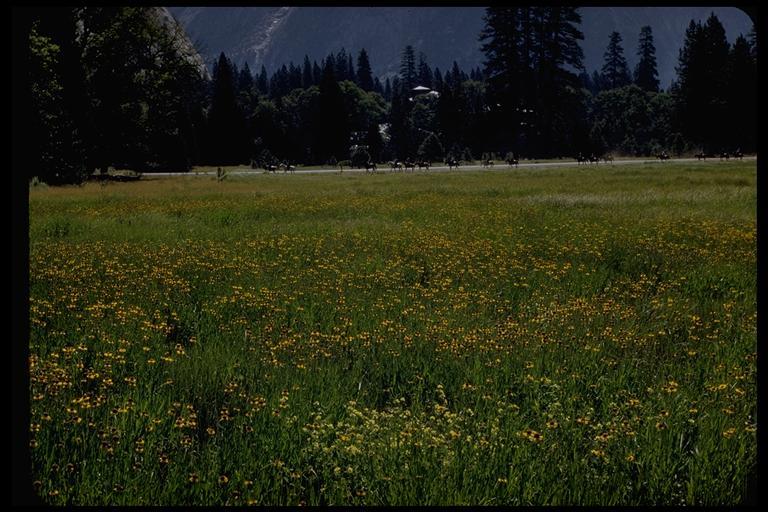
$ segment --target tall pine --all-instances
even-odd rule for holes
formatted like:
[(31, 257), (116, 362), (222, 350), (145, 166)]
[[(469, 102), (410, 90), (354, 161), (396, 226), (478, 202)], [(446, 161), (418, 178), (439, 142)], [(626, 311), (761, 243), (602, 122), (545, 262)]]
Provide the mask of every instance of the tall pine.
[(645, 26), (641, 28), (638, 44), (637, 54), (639, 59), (634, 71), (634, 82), (642, 89), (646, 91), (655, 92), (659, 92), (659, 83), (655, 51), (656, 51), (653, 40), (652, 30), (650, 26)]
[(411, 45), (407, 45), (404, 49), (401, 55), (400, 76), (400, 81), (402, 89), (406, 94), (411, 94), (412, 89), (416, 86), (417, 75), (414, 49)]
[(425, 54), (421, 51), (419, 55), (417, 78), (418, 82), (418, 85), (430, 88), (434, 87), (433, 86), (433, 79), (431, 70), (427, 62)]
[[(335, 74), (337, 62), (330, 54), (325, 61), (319, 88), (319, 95), (313, 123), (314, 131), (315, 153), (323, 163), (333, 159), (337, 161), (346, 159), (348, 156), (350, 131), (348, 115), (343, 96)], [(343, 61), (346, 69), (346, 57)]]
[(482, 49), (486, 57), (484, 73), (488, 87), (487, 96), (491, 132), (497, 139), (491, 143), (496, 151), (527, 151), (538, 154), (547, 154), (562, 151), (573, 141), (573, 117), (578, 96), (576, 92), (582, 86), (573, 70), (581, 70), (583, 55), (578, 42), (583, 36), (579, 29), (581, 19), (575, 7), (491, 7), (486, 10), (484, 29), (481, 33)]
[(629, 84), (631, 80), (627, 63), (624, 54), (621, 35), (615, 31), (609, 36), (609, 43), (604, 54), (604, 63), (601, 72), (602, 84), (608, 89), (612, 89), (622, 87)]
[(753, 58), (750, 46), (746, 38), (741, 34), (734, 43), (729, 56), (728, 75), (729, 79), (728, 94), (728, 137), (729, 149), (733, 150), (739, 148), (743, 151), (750, 152), (755, 151), (757, 127), (757, 69), (756, 62)]
[(302, 87), (306, 89), (314, 85), (311, 63), (307, 55), (305, 55), (302, 70)]
[(728, 89), (729, 47), (722, 24), (713, 13), (703, 26), (700, 22), (691, 21), (685, 35), (684, 45), (680, 50), (677, 69), (677, 80), (673, 87), (679, 128), (685, 138), (696, 147), (712, 152), (724, 150), (727, 145), (731, 128), (728, 124)]
[(523, 121), (528, 127), (530, 136), (535, 138), (533, 146), (540, 155), (555, 156), (574, 152), (579, 144), (583, 108), (579, 80), (576, 73), (583, 68), (583, 52), (579, 44), (584, 34), (578, 29), (582, 19), (576, 8), (559, 6), (544, 8), (543, 17), (535, 21), (544, 27), (544, 37), (536, 43), (545, 50), (538, 52), (539, 59), (536, 63), (538, 70), (537, 93), (537, 109)]
[(365, 91), (372, 91), (374, 86), (371, 68), (368, 55), (365, 49), (363, 48), (358, 55), (357, 66), (357, 72), (356, 83)]
[(243, 117), (236, 100), (235, 91), (236, 84), (231, 62), (222, 51), (213, 70), (213, 89), (208, 120), (208, 131), (209, 163), (216, 165), (235, 165), (243, 162), (247, 158), (244, 140)]

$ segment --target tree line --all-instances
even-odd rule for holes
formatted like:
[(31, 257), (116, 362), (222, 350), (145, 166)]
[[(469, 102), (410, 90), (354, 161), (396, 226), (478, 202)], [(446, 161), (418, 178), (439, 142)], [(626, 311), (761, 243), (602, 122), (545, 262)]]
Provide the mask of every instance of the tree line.
[(756, 39), (754, 31), (729, 45), (721, 23), (713, 13), (705, 23), (691, 21), (679, 56), (676, 79), (668, 91), (660, 90), (651, 27), (642, 27), (637, 41), (638, 65), (630, 72), (618, 32), (610, 35), (602, 69), (589, 75), (582, 64), (580, 16), (576, 7), (493, 7), (486, 9), (484, 28), (479, 37), (485, 59), (483, 66), (465, 72), (455, 63), (445, 71), (430, 66), (427, 56), (408, 45), (402, 51), (399, 73), (382, 81), (374, 76), (366, 49), (350, 54), (343, 48), (316, 62), (305, 56), (302, 64), (287, 63), (269, 75), (265, 67), (253, 74), (247, 63), (240, 68), (222, 53), (213, 65), (210, 78), (200, 70), (179, 26), (162, 22), (151, 7), (88, 7), (39, 9), (30, 24), (28, 50), (29, 118), (34, 174), (47, 183), (81, 182), (95, 170), (113, 168), (184, 171), (195, 165), (260, 165), (282, 161), (310, 165), (348, 161), (354, 165), (403, 158), (471, 160), (482, 157), (503, 158), (511, 152), (521, 158), (573, 156), (579, 152), (649, 155), (661, 150), (673, 152), (734, 150), (754, 151), (756, 143)]

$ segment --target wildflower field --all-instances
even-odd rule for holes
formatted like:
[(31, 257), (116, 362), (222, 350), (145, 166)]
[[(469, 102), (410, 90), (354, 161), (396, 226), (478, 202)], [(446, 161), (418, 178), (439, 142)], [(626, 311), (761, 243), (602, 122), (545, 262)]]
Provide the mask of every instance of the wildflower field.
[(152, 178), (133, 183), (30, 189), (30, 448), (35, 490), (45, 503), (78, 505), (417, 504), (557, 505), (738, 504), (748, 499), (756, 465), (756, 165), (753, 161), (655, 164), (441, 173), (285, 176)]

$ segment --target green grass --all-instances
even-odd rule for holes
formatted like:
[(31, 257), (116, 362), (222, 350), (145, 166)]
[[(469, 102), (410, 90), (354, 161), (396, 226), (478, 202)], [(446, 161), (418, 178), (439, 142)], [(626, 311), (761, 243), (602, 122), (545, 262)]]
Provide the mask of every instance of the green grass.
[(33, 476), (40, 496), (48, 503), (83, 505), (156, 504), (168, 505), (281, 504), (732, 505), (748, 501), (756, 460), (756, 171), (754, 162), (638, 165), (423, 174), (243, 176), (152, 179), (132, 183), (30, 188), (31, 412)]

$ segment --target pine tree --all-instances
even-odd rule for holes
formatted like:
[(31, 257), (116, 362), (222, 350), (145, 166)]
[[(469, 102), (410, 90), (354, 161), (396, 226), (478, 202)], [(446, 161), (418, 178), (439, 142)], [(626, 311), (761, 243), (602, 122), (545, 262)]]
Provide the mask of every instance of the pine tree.
[(374, 80), (373, 91), (383, 96), (384, 94), (384, 89), (378, 77), (377, 76)]
[(237, 85), (237, 102), (240, 112), (243, 113), (243, 118), (246, 128), (246, 133), (250, 133), (253, 127), (250, 125), (248, 117), (244, 113), (251, 112), (257, 102), (257, 96), (255, 90), (254, 80), (247, 61), (238, 76)]
[[(485, 55), (484, 70), (487, 86), (487, 101), (490, 106), (489, 119), (490, 129), (495, 135), (489, 144), (494, 145), (503, 140), (517, 141), (520, 129), (520, 112), (524, 99), (523, 87), (531, 82), (525, 81), (529, 71), (525, 68), (523, 52), (520, 18), (527, 15), (527, 9), (514, 7), (488, 7), (484, 18), (485, 24), (479, 39), (484, 42), (481, 48)], [(444, 113), (441, 120), (446, 132), (445, 140), (446, 146), (451, 147), (459, 142), (456, 134), (457, 128), (447, 129), (455, 122), (449, 113)], [(453, 84), (457, 78), (455, 69), (445, 74), (446, 89), (454, 89)], [(446, 97), (442, 105), (450, 105), (454, 100), (452, 91), (451, 97)]]
[(460, 69), (457, 62), (453, 60), (453, 64), (450, 73), (451, 86), (456, 89), (459, 89), (461, 86), (461, 84), (464, 80), (464, 73)]
[(354, 67), (352, 55), (351, 54), (347, 56), (347, 64), (346, 79), (354, 82), (356, 79), (357, 75)]
[(595, 95), (605, 88), (602, 84), (602, 77), (598, 71), (594, 70), (591, 76), (591, 81), (593, 88), (591, 91), (593, 95)]
[(417, 79), (415, 58), (414, 53), (414, 49), (411, 45), (407, 45), (404, 49), (401, 56), (400, 75), (400, 79), (403, 89), (407, 94), (411, 94), (412, 89), (416, 86), (416, 79)]
[(248, 63), (246, 62), (243, 68), (240, 72), (238, 76), (238, 84), (237, 86), (238, 92), (250, 93), (254, 83), (252, 74), (249, 67)]
[(258, 92), (263, 95), (267, 95), (269, 91), (268, 82), (268, 77), (266, 69), (262, 64), (260, 72), (256, 81), (256, 87)]
[(685, 35), (684, 45), (680, 50), (677, 69), (677, 79), (673, 89), (680, 132), (696, 147), (702, 147), (707, 151), (721, 151), (729, 138), (728, 133), (731, 129), (728, 125), (728, 77), (729, 45), (726, 39), (724, 29), (718, 18), (713, 13), (704, 25), (691, 21)]
[(243, 118), (236, 101), (235, 90), (235, 78), (232, 72), (232, 63), (222, 51), (213, 70), (213, 90), (210, 111), (208, 119), (208, 132), (210, 152), (210, 163), (217, 165), (231, 165), (242, 163), (246, 157), (243, 145), (244, 126)]
[(384, 92), (383, 96), (384, 96), (385, 101), (390, 102), (391, 102), (392, 98), (392, 90), (391, 83), (389, 77), (387, 77), (385, 81)]
[(578, 28), (581, 18), (575, 7), (493, 7), (486, 10), (485, 27), (481, 33), (482, 49), (486, 57), (484, 75), (488, 90), (490, 134), (496, 139), (489, 141), (489, 145), (511, 144), (528, 146), (535, 152), (553, 152), (562, 144), (569, 144), (573, 137), (575, 101), (580, 84), (577, 76), (571, 70), (582, 70), (582, 52), (578, 42), (584, 36)]
[(374, 87), (371, 68), (367, 52), (362, 48), (358, 56), (357, 67), (357, 78), (356, 83), (365, 91), (371, 91)]
[(392, 96), (389, 120), (390, 128), (390, 142), (395, 158), (402, 159), (409, 157), (412, 153), (412, 146), (410, 138), (409, 113), (409, 103), (406, 91), (411, 92), (403, 86), (399, 77), (395, 76), (392, 82)]
[(290, 88), (290, 80), (288, 68), (284, 63), (278, 70), (273, 73), (269, 83), (269, 96), (273, 99), (281, 97), (288, 93)]
[(433, 89), (438, 91), (442, 91), (443, 87), (443, 78), (441, 73), (438, 67), (435, 67), (433, 74)]
[(333, 74), (335, 80), (339, 82), (339, 76), (337, 73), (338, 69), (337, 68), (335, 56), (331, 52), (322, 62), (320, 67), (322, 71), (320, 79), (319, 84), (325, 79), (327, 74), (330, 72)]
[(427, 63), (425, 54), (421, 51), (419, 55), (418, 70), (418, 84), (425, 87), (432, 88), (433, 86), (432, 81), (433, 81), (431, 69)]
[(303, 64), (302, 75), (302, 87), (306, 89), (314, 85), (311, 62), (306, 54), (305, 55)]
[(728, 102), (727, 106), (729, 115), (728, 143), (731, 150), (739, 148), (743, 151), (750, 152), (756, 150), (757, 116), (757, 71), (756, 62), (753, 58), (750, 45), (744, 36), (740, 35), (734, 43), (729, 56), (728, 75), (729, 79), (728, 92)]
[(446, 73), (446, 79), (437, 103), (437, 111), (436, 115), (439, 134), (446, 147), (462, 147), (466, 145), (466, 135), (468, 114), (467, 103), (460, 84), (454, 86), (454, 82), (449, 78), (452, 73)]
[(347, 76), (348, 69), (347, 68), (347, 57), (346, 50), (342, 47), (335, 57), (335, 76), (337, 81), (341, 81), (346, 80), (352, 78)]
[(590, 77), (586, 70), (582, 70), (578, 75), (581, 86), (591, 92), (594, 90), (594, 86)]
[(319, 85), (321, 81), (322, 77), (322, 68), (318, 65), (316, 61), (313, 61), (312, 71), (313, 77), (313, 84), (315, 85)]
[(601, 72), (603, 85), (610, 89), (622, 87), (629, 84), (631, 81), (626, 60), (623, 54), (623, 49), (621, 45), (622, 40), (621, 35), (615, 31), (611, 33), (608, 46), (604, 55), (604, 64)]
[(333, 157), (336, 161), (344, 159), (348, 152), (350, 130), (347, 110), (345, 106), (344, 99), (335, 74), (336, 62), (332, 55), (329, 55), (325, 62), (319, 87), (319, 94), (314, 122), (314, 129), (315, 153), (322, 162), (327, 162)]
[(300, 67), (294, 65), (292, 61), (289, 66), (289, 91), (302, 88), (302, 71)]
[(533, 146), (538, 153), (550, 156), (573, 151), (580, 112), (582, 107), (578, 77), (572, 70), (581, 70), (583, 55), (579, 42), (584, 37), (579, 28), (581, 18), (576, 7), (551, 7), (543, 9), (538, 8), (534, 21), (540, 28), (538, 41), (534, 40), (534, 48), (538, 59), (532, 59), (536, 66), (538, 78), (535, 85), (536, 107), (532, 115), (529, 107), (528, 118), (523, 120), (528, 131), (527, 136), (533, 140)]
[(639, 38), (637, 53), (639, 60), (634, 72), (634, 81), (641, 89), (652, 92), (658, 92), (659, 88), (659, 84), (655, 52), (655, 47), (653, 41), (652, 30), (650, 26), (643, 26), (641, 30)]

